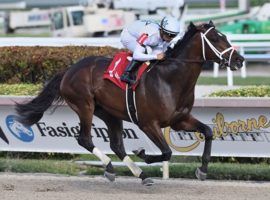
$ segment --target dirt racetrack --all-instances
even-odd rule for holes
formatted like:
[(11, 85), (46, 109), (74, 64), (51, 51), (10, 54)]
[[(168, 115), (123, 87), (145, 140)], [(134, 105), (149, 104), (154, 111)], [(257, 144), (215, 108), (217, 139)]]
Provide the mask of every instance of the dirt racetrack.
[(167, 180), (155, 179), (155, 186), (148, 187), (141, 185), (140, 180), (135, 178), (118, 177), (114, 183), (110, 183), (104, 178), (100, 176), (94, 177), (86, 177), (64, 176), (44, 174), (18, 174), (0, 173), (0, 199), (5, 200), (88, 200), (171, 200), (218, 200), (222, 199), (227, 200), (254, 200), (252, 199), (266, 200), (270, 200), (270, 182), (250, 182), (228, 181), (213, 181), (209, 180), (204, 182), (195, 180), (179, 179), (171, 179)]

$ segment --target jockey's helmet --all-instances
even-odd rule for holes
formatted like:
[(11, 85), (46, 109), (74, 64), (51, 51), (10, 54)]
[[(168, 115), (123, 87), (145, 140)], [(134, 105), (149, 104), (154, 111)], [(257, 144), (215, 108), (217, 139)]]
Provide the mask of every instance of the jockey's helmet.
[(180, 31), (180, 22), (175, 18), (171, 16), (166, 16), (161, 20), (160, 25), (160, 30), (165, 34), (171, 38), (174, 38)]

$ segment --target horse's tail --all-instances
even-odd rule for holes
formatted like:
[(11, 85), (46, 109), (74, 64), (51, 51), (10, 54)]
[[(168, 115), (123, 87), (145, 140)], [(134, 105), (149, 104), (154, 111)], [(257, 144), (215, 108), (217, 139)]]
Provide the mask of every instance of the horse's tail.
[(58, 103), (65, 101), (61, 98), (60, 91), (60, 85), (66, 70), (64, 70), (64, 71), (57, 74), (44, 86), (42, 90), (38, 95), (38, 96), (33, 99), (29, 102), (21, 104), (17, 103), (15, 109), (18, 115), (16, 118), (16, 120), (23, 124), (28, 126), (33, 125), (33, 124), (38, 122), (42, 117), (44, 112), (52, 105), (54, 101)]

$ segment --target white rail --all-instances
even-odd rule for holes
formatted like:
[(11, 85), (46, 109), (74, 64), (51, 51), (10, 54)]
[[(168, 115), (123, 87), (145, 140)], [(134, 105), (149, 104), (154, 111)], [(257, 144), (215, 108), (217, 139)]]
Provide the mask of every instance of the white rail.
[(25, 37), (17, 37), (15, 38), (0, 38), (0, 45), (1, 47), (8, 46), (60, 46), (58, 47), (65, 46), (70, 46), (68, 45), (75, 46), (110, 46), (118, 48), (122, 48), (122, 45), (119, 38), (118, 37), (112, 38), (104, 38), (106, 37), (98, 38), (45, 38), (39, 37), (35, 38)]
[(226, 34), (228, 38), (232, 41), (266, 41), (266, 40), (270, 41), (270, 34)]

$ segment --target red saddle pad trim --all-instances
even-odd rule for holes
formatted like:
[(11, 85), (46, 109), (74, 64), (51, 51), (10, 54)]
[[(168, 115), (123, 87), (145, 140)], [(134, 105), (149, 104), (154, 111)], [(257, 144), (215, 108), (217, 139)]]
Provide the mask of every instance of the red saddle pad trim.
[[(124, 71), (126, 67), (129, 63), (128, 57), (130, 57), (133, 55), (129, 52), (122, 51), (124, 52), (120, 52), (115, 55), (112, 61), (104, 73), (103, 78), (106, 79), (110, 80), (112, 82), (117, 86), (121, 88), (122, 90), (126, 90), (126, 83), (124, 82), (122, 82), (120, 78)], [(148, 65), (149, 64), (143, 63), (140, 67), (137, 74), (137, 78), (136, 83), (132, 86), (133, 90), (135, 90), (144, 71), (147, 69)]]

